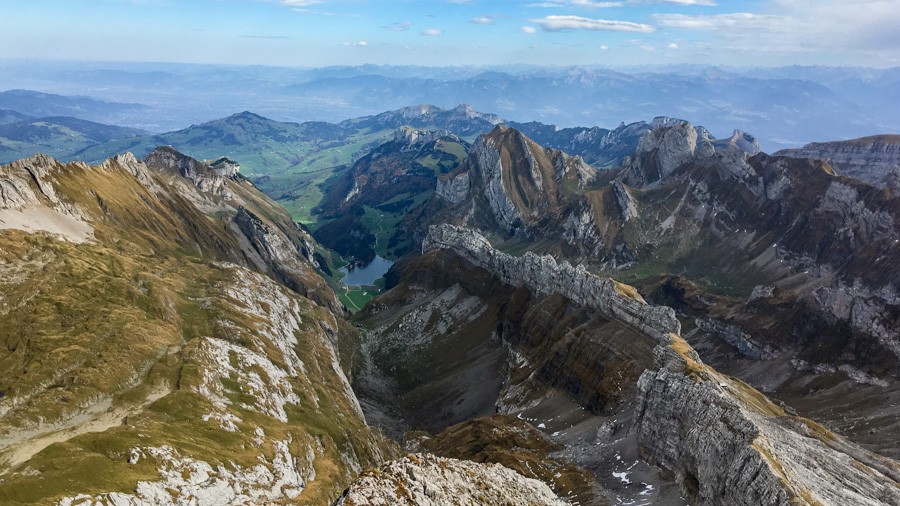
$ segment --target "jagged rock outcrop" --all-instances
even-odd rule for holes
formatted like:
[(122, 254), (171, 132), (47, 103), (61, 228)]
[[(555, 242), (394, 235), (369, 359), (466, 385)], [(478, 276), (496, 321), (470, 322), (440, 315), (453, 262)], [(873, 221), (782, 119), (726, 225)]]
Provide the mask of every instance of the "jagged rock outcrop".
[(892, 180), (892, 175), (900, 165), (900, 135), (881, 135), (842, 141), (809, 143), (801, 148), (780, 150), (775, 155), (803, 158), (812, 158), (825, 160), (841, 173), (879, 187), (889, 187)]
[[(83, 214), (78, 208), (59, 196), (52, 180), (54, 173), (62, 169), (63, 164), (48, 156), (42, 154), (38, 154), (29, 158), (16, 161), (4, 166), (0, 180), (0, 209), (20, 209), (33, 205), (48, 205), (58, 212), (76, 219), (83, 219)], [(83, 163), (75, 163), (80, 170), (89, 170), (88, 166)]]
[(481, 267), (495, 275), (505, 283), (514, 286), (523, 286), (540, 295), (562, 294), (577, 304), (588, 307), (625, 322), (661, 340), (669, 333), (680, 334), (680, 324), (671, 308), (648, 305), (634, 289), (608, 278), (602, 278), (592, 274), (581, 265), (573, 266), (567, 262), (557, 263), (553, 257), (536, 255), (530, 252), (518, 258), (495, 250), (483, 236), (473, 230), (449, 225), (432, 226), (422, 245), (423, 252), (441, 249), (449, 250), (476, 266)]
[[(593, 183), (598, 176), (598, 171), (584, 162), (580, 157), (572, 157), (560, 151), (542, 147), (517, 130), (501, 125), (475, 140), (465, 164), (439, 180), (437, 191), (440, 198), (457, 205), (471, 199), (472, 206), (459, 206), (451, 212), (459, 216), (457, 221), (472, 226), (483, 226), (499, 230), (508, 235), (536, 236), (559, 234), (559, 229), (572, 212), (567, 205), (576, 199), (573, 194)], [(443, 212), (436, 208), (432, 211), (440, 216)]]
[(437, 196), (453, 204), (458, 204), (463, 201), (469, 196), (470, 184), (469, 173), (467, 171), (461, 173), (448, 175), (438, 179), (437, 183), (436, 192)]
[(699, 330), (705, 333), (717, 336), (727, 343), (733, 346), (744, 356), (757, 360), (767, 360), (776, 357), (776, 351), (769, 345), (756, 342), (752, 337), (734, 325), (727, 324), (712, 318), (701, 318), (696, 321)]
[(307, 297), (336, 311), (342, 306), (332, 291), (310, 266), (317, 266), (312, 244), (307, 242), (292, 243), (282, 232), (266, 224), (258, 216), (241, 206), (233, 219), (234, 223), (264, 263), (264, 268), (272, 273), (274, 277), (290, 288)]
[(170, 146), (164, 146), (154, 150), (145, 158), (144, 163), (152, 169), (157, 170), (167, 170), (178, 174), (194, 183), (201, 191), (221, 197), (227, 200), (233, 197), (232, 193), (225, 185), (226, 178), (217, 171), (212, 169), (204, 163), (180, 153)]
[(453, 504), (480, 506), (506, 505), (563, 506), (569, 503), (558, 498), (547, 485), (537, 480), (525, 477), (499, 464), (486, 464), (434, 456), (429, 454), (411, 454), (401, 459), (389, 462), (377, 469), (366, 473), (353, 484), (334, 505), (336, 506), (441, 506)]
[(745, 158), (761, 153), (756, 137), (736, 129), (729, 139), (716, 140), (703, 126), (695, 126), (686, 121), (672, 118), (658, 117), (653, 120), (651, 129), (644, 133), (634, 154), (625, 160), (622, 178), (629, 186), (644, 187), (658, 184), (684, 164), (714, 157), (724, 160), (727, 167), (737, 166), (736, 176), (745, 171)]
[(448, 131), (444, 130), (422, 130), (404, 126), (397, 129), (394, 133), (393, 140), (410, 146), (432, 142), (444, 139), (452, 140), (457, 142), (461, 142), (460, 138)]
[(638, 416), (634, 422), (642, 454), (676, 481), (687, 498), (696, 504), (778, 504), (879, 505), (900, 503), (900, 467), (896, 462), (865, 451), (810, 420), (790, 416), (760, 393), (738, 380), (725, 376), (702, 364), (696, 354), (680, 337), (673, 336), (671, 345), (658, 347), (656, 351), (657, 369), (644, 372), (639, 381)]
[[(678, 335), (680, 327), (671, 309), (646, 305), (625, 286), (590, 274), (585, 269), (528, 253), (518, 258), (497, 251), (478, 233), (449, 225), (433, 226), (423, 244), (423, 251), (447, 250), (498, 277), (504, 284), (526, 288), (534, 294), (558, 294), (579, 305), (639, 329), (655, 339), (654, 366), (643, 373), (637, 383), (636, 413), (633, 425), (641, 455), (677, 483), (687, 500), (700, 504), (894, 504), (900, 501), (900, 467), (896, 462), (868, 452), (810, 420), (787, 415), (784, 410), (751, 387), (704, 364), (693, 349)], [(748, 354), (765, 355), (771, 351), (735, 330), (713, 322), (708, 326), (714, 331), (738, 335), (733, 344), (746, 349)]]
[(240, 170), (240, 164), (237, 162), (226, 157), (221, 157), (209, 163), (209, 166), (217, 175), (228, 178), (239, 174)]
[[(16, 229), (28, 232), (41, 231), (52, 233), (74, 242), (85, 242), (93, 239), (94, 231), (92, 226), (82, 210), (63, 196), (59, 195), (53, 181), (55, 175), (63, 170), (63, 164), (48, 156), (40, 154), (0, 167), (0, 229)], [(92, 170), (82, 163), (77, 163), (78, 170)]]

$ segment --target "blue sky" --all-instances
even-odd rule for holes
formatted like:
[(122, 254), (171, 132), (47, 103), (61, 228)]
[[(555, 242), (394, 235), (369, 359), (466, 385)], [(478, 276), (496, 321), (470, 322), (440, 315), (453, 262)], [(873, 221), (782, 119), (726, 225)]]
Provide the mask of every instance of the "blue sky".
[(373, 64), (458, 65), (533, 64), (573, 65), (577, 64), (622, 65), (673, 63), (698, 63), (765, 66), (798, 64), (900, 66), (900, 0), (525, 0), (379, 0), (0, 0), (0, 56), (10, 58), (110, 61), (149, 61), (310, 66)]

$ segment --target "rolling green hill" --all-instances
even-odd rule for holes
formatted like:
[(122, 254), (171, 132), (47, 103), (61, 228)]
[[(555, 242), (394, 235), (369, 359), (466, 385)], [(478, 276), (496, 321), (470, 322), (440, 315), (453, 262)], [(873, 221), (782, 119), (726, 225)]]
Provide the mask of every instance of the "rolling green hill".
[(92, 146), (144, 134), (144, 131), (132, 128), (127, 128), (93, 122), (71, 117), (59, 116), (34, 119), (11, 111), (0, 111), (0, 163), (5, 163), (39, 153), (60, 157), (64, 157), (69, 154)]

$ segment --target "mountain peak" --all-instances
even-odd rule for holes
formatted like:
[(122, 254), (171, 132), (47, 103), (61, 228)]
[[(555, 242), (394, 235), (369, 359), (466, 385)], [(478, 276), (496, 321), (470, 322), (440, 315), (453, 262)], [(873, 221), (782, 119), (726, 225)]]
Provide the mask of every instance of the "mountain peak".
[(269, 119), (255, 113), (248, 111), (242, 111), (242, 112), (234, 114), (225, 118), (225, 121), (228, 122), (235, 120), (250, 121), (269, 121)]

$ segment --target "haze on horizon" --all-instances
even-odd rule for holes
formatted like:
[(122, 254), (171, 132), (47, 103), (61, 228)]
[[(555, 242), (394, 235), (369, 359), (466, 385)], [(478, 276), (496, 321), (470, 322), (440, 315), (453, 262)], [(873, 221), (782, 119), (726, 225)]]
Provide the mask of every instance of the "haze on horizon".
[(676, 63), (749, 66), (811, 65), (889, 67), (900, 65), (900, 1), (894, 0), (617, 0), (441, 0), (424, 2), (407, 0), (84, 0), (0, 0), (0, 39), (4, 59), (242, 64), (302, 67), (372, 64), (447, 66), (452, 65), (631, 65)]

